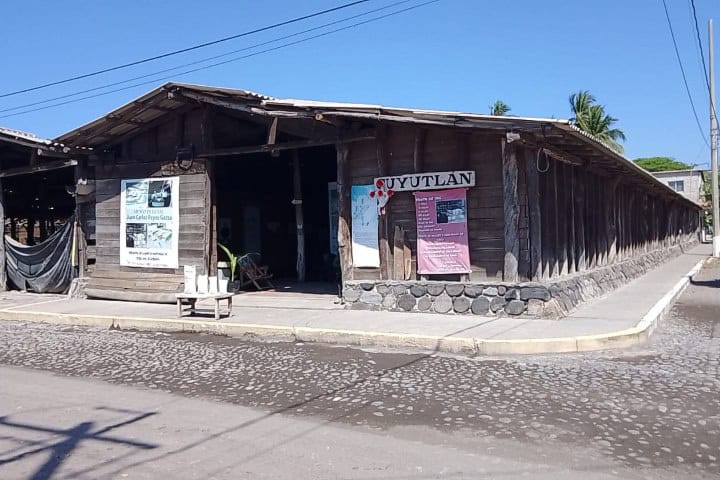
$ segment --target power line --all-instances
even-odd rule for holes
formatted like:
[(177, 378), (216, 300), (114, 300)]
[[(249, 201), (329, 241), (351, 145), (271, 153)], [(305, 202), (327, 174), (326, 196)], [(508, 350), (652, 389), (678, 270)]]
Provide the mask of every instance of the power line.
[(298, 36), (369, 15), (408, 3), (415, 0), (402, 0), (387, 5), (327, 23), (291, 34), (283, 36), (235, 50), (164, 69), (119, 81), (105, 84), (95, 87), (33, 102), (6, 108), (0, 109), (0, 113), (15, 111), (64, 99), (116, 86), (162, 74), (225, 57), (241, 52), (250, 50)]
[(184, 71), (170, 76), (161, 77), (120, 88), (57, 103), (15, 113), (0, 116), (0, 118), (7, 118), (66, 105), (119, 92), (137, 87), (155, 83), (177, 77), (238, 61), (285, 48), (336, 33), (354, 28), (423, 7), (432, 4), (440, 2), (442, 0), (430, 0), (425, 2), (359, 22), (347, 26), (332, 30), (291, 42), (288, 42), (277, 46), (201, 67)]
[[(697, 13), (694, 0), (690, 0), (692, 8), (692, 12), (697, 41), (700, 51), (700, 56), (703, 68), (704, 75), (704, 79), (708, 90), (708, 93), (711, 97), (711, 89), (709, 81), (709, 77), (707, 68), (705, 60), (705, 56), (701, 39), (697, 16)], [(710, 104), (712, 111), (713, 116), (717, 119), (717, 114), (715, 110), (713, 99), (711, 98)]]
[(158, 55), (107, 68), (84, 74), (79, 75), (64, 79), (34, 86), (11, 92), (0, 94), (0, 98), (12, 96), (71, 82), (130, 67), (169, 57), (225, 42), (239, 38), (274, 29), (305, 20), (352, 7), (361, 4), (366, 3), (373, 0), (357, 0), (352, 2), (347, 3), (331, 8), (270, 25), (252, 30), (215, 40)]
[(709, 147), (708, 141), (700, 122), (694, 102), (690, 91), (685, 72), (679, 51), (671, 20), (669, 14), (666, 0), (662, 0), (663, 5), (675, 52), (682, 75), (683, 81), (696, 123), (703, 139), (706, 145)]

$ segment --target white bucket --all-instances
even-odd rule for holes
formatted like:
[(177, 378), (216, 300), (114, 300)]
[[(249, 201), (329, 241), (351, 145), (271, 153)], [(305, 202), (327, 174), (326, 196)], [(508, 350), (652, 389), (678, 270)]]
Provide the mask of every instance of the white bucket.
[(204, 275), (198, 275), (197, 278), (197, 292), (200, 294), (204, 294), (208, 293), (208, 289), (209, 285), (208, 280), (208, 276), (203, 274)]

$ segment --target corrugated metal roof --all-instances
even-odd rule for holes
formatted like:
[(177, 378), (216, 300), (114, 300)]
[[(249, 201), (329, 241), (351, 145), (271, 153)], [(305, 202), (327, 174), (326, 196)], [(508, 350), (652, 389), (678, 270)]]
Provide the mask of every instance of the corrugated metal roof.
[[(563, 136), (577, 141), (618, 165), (623, 166), (667, 192), (684, 199), (676, 192), (651, 174), (611, 148), (596, 137), (580, 129), (569, 120), (565, 119), (507, 116), (496, 116), (474, 113), (394, 107), (370, 104), (292, 99), (281, 99), (246, 90), (171, 82), (157, 88), (97, 119), (58, 137), (56, 141), (72, 145), (96, 146), (111, 142), (115, 138), (126, 135), (172, 110), (187, 104), (187, 99), (181, 97), (183, 90), (199, 94), (214, 101), (228, 102), (229, 107), (250, 104), (269, 112), (288, 113), (307, 111), (320, 114), (399, 122), (438, 124), (453, 127), (487, 128), (543, 132), (549, 126), (561, 131)], [(175, 92), (180, 94), (177, 98)]]
[(49, 145), (53, 144), (51, 140), (41, 138), (36, 135), (32, 133), (22, 131), (8, 128), (0, 126), (0, 135), (11, 138), (11, 139), (22, 140), (36, 143), (41, 146)]

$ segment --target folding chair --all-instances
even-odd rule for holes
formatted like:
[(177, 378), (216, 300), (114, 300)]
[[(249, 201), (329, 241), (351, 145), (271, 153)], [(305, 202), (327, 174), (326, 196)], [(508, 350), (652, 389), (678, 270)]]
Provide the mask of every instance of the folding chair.
[(261, 256), (256, 253), (249, 253), (237, 259), (237, 270), (236, 275), (240, 281), (240, 289), (251, 284), (259, 290), (272, 289), (274, 287), (270, 280), (273, 275), (269, 271), (268, 265), (261, 265)]

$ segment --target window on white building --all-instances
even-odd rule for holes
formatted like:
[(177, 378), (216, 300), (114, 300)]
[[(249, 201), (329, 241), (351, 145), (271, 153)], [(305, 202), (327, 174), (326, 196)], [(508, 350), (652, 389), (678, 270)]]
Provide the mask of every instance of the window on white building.
[(669, 186), (674, 190), (678, 192), (683, 192), (684, 190), (684, 181), (669, 181)]

